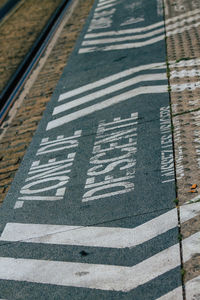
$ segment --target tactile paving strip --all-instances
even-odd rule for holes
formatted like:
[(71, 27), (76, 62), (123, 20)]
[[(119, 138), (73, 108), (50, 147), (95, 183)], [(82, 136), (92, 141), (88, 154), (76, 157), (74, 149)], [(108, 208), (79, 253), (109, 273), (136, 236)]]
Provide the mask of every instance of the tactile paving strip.
[(173, 118), (174, 132), (175, 155), (177, 184), (179, 204), (182, 205), (187, 202), (200, 195), (200, 186), (195, 189), (191, 189), (192, 184), (199, 184), (200, 176), (200, 141), (199, 137), (200, 133), (200, 111), (193, 112), (180, 115)]
[[(176, 173), (177, 183), (177, 194), (180, 206), (186, 204), (198, 202), (200, 197), (200, 70), (200, 0), (164, 0), (165, 8), (165, 15), (167, 42), (167, 52), (169, 67), (169, 80), (171, 91), (171, 97), (173, 124), (173, 129), (175, 152)], [(184, 281), (189, 283), (191, 279), (196, 278), (200, 275), (200, 251), (183, 265), (185, 272)], [(181, 234), (184, 239), (200, 231), (200, 214), (181, 225)], [(186, 290), (186, 300), (197, 299), (195, 295), (191, 298), (187, 299), (187, 287)], [(198, 184), (196, 189), (191, 188), (193, 184)], [(174, 32), (170, 35), (170, 25)], [(191, 249), (194, 247), (191, 244)]]

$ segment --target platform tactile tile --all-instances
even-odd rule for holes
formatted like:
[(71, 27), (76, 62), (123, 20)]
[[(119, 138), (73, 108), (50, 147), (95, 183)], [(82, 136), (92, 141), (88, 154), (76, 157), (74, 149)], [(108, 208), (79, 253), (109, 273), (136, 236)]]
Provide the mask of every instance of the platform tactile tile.
[[(173, 122), (173, 128), (175, 152), (175, 158), (177, 182), (177, 195), (180, 206), (199, 202), (200, 194), (200, 73), (199, 69), (200, 63), (200, 1), (196, 0), (165, 0), (165, 16), (167, 43), (167, 52), (169, 67), (169, 79), (171, 94), (171, 102)], [(199, 299), (195, 294), (191, 298), (189, 284), (192, 279), (197, 279), (200, 274), (200, 254), (196, 252), (183, 266), (185, 271), (184, 280), (186, 284), (186, 300)], [(199, 232), (200, 230), (200, 214), (181, 225), (181, 232), (183, 240)], [(196, 184), (198, 188), (191, 188)], [(190, 249), (194, 248), (193, 244)]]

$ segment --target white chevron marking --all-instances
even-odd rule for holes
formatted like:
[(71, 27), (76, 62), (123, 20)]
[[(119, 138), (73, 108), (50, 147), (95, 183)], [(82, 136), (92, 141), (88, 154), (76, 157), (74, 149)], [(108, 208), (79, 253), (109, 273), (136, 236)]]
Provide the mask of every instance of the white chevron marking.
[(93, 40), (95, 39), (83, 41), (82, 46), (95, 45), (102, 44), (106, 44), (120, 42), (132, 40), (136, 40), (143, 39), (157, 35), (164, 32), (164, 28), (160, 28), (150, 32), (142, 34), (136, 35), (131, 35), (123, 37), (121, 37), (115, 38), (117, 37), (111, 38), (99, 39)]
[[(5, 228), (0, 238), (0, 241), (19, 241), (35, 243), (55, 244), (66, 245), (73, 245), (97, 247), (124, 248), (134, 247), (147, 241), (177, 226), (178, 225), (177, 216), (177, 209), (173, 209), (141, 225), (134, 228), (104, 227), (95, 227), (91, 226), (89, 227), (75, 226), (59, 225), (35, 224), (7, 223)], [(181, 215), (181, 221), (184, 222), (196, 216), (200, 213), (200, 203), (192, 205), (180, 207)]]
[(127, 292), (151, 280), (180, 265), (179, 244), (173, 246), (151, 257), (132, 267), (128, 267), (111, 265), (104, 265), (55, 261), (28, 259), (19, 259), (4, 257), (0, 257), (0, 279), (9, 280), (24, 281), (47, 284), (54, 284), (64, 286), (70, 286), (86, 288), (90, 288), (104, 290), (110, 290)]
[(111, 0), (107, 1), (99, 1), (99, 4), (96, 6), (99, 7), (115, 2), (113, 3), (116, 3), (116, 0)]
[(147, 70), (162, 69), (166, 69), (166, 64), (164, 63), (152, 63), (154, 64), (140, 65), (141, 66), (131, 68), (126, 70), (104, 78), (99, 80), (80, 87), (80, 88), (75, 89), (65, 93), (61, 94), (58, 101), (61, 101), (66, 99), (91, 90), (110, 83), (114, 81), (118, 80), (131, 75), (138, 72)]
[[(162, 21), (146, 26), (147, 27), (143, 27), (128, 29), (116, 31), (111, 31), (96, 33), (90, 33), (85, 35), (84, 39), (91, 38), (104, 37), (113, 36), (118, 35), (116, 36), (128, 34), (139, 33), (152, 30), (153, 29), (163, 26), (164, 26), (164, 22)], [(190, 16), (192, 16), (200, 13), (200, 9), (196, 9), (196, 10), (191, 11), (183, 14), (179, 16), (168, 19), (165, 22), (169, 29), (175, 28), (176, 27), (186, 22), (188, 22), (186, 18), (189, 17), (189, 23), (191, 20)], [(176, 21), (179, 21), (175, 23), (170, 25), (169, 24)], [(184, 19), (182, 22), (181, 19)]]
[(106, 46), (100, 48), (96, 47), (81, 48), (79, 51), (79, 53), (87, 53), (97, 51), (105, 51), (118, 50), (127, 49), (143, 47), (149, 45), (156, 43), (162, 40), (164, 40), (165, 36), (166, 35), (161, 35), (155, 38), (150, 39), (146, 41), (139, 42), (133, 43), (122, 44)]
[(166, 73), (160, 73), (158, 74), (147, 74), (138, 76), (125, 81), (119, 83), (98, 91), (82, 97), (80, 98), (55, 107), (53, 111), (53, 115), (55, 115), (63, 112), (78, 106), (82, 104), (89, 103), (87, 102), (93, 101), (101, 97), (108, 95), (112, 93), (141, 82), (159, 80), (167, 80)]
[[(67, 262), (30, 259), (18, 259), (6, 257), (0, 257), (0, 279), (33, 282), (47, 284), (54, 284), (62, 286), (70, 286), (86, 288), (90, 288), (104, 290), (110, 290), (127, 292), (139, 286), (148, 282), (180, 265), (179, 244), (177, 244), (147, 259), (132, 267), (128, 267), (111, 265), (105, 265)], [(188, 248), (190, 244), (196, 244), (195, 253), (199, 250), (199, 245), (200, 233), (197, 233), (184, 240), (183, 242)], [(190, 255), (186, 256), (189, 260)]]
[(103, 5), (105, 6), (97, 7), (95, 10), (95, 12), (98, 12), (106, 9), (114, 6), (118, 4), (119, 3), (112, 3), (114, 4)]
[(178, 225), (177, 214), (177, 210), (174, 209), (143, 224), (132, 229), (131, 228), (105, 227), (87, 227), (77, 226), (55, 225), (33, 224), (7, 223), (7, 224), (0, 238), (0, 241), (19, 241), (35, 243), (60, 244), (61, 245), (78, 245), (96, 247), (124, 248), (129, 247), (134, 247), (151, 239), (177, 226)]
[(60, 126), (64, 124), (66, 124), (77, 119), (88, 115), (97, 111), (99, 111), (109, 107), (116, 104), (127, 100), (143, 94), (160, 93), (166, 93), (167, 91), (167, 85), (160, 85), (156, 86), (146, 86), (133, 89), (127, 92), (125, 92), (119, 95), (112, 97), (109, 99), (96, 104), (90, 106), (72, 113), (56, 119), (48, 123), (46, 130), (49, 130)]
[[(164, 35), (163, 34), (156, 37), (154, 36), (158, 34), (163, 33), (164, 29), (164, 25), (162, 21), (149, 26), (138, 28), (129, 29), (116, 31), (111, 31), (96, 33), (90, 33), (85, 35), (82, 45), (84, 48), (79, 49), (79, 53), (86, 53), (98, 51), (106, 51), (127, 49), (143, 47), (149, 45), (156, 43), (164, 39)], [(186, 24), (196, 21), (200, 18), (199, 14), (200, 10), (198, 9), (191, 12), (188, 12), (177, 17), (166, 20), (167, 36), (175, 35), (176, 34), (181, 33), (194, 27), (198, 27), (200, 24), (200, 22), (184, 26)], [(134, 43), (124, 43), (125, 41), (138, 40), (144, 39), (149, 37), (153, 37), (153, 38), (138, 42)], [(135, 33), (140, 33), (145, 31), (145, 33), (138, 35), (132, 35)], [(108, 45), (112, 43), (122, 43), (117, 45)], [(129, 34), (129, 36), (120, 37), (120, 35), (126, 35)], [(107, 37), (103, 39), (96, 39), (100, 37)], [(156, 28), (158, 29), (148, 32), (147, 31), (151, 30)], [(93, 45), (93, 47), (88, 47), (89, 45)], [(99, 47), (95, 47), (95, 45), (99, 45)], [(108, 38), (109, 35), (112, 38)], [(102, 46), (106, 44), (107, 46)]]

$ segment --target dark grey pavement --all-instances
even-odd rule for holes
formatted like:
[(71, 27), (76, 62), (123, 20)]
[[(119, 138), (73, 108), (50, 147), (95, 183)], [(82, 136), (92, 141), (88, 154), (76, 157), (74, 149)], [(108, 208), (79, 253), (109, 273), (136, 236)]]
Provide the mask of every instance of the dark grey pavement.
[(169, 99), (165, 60), (166, 60), (163, 16), (158, 7), (159, 1), (113, 1), (96, 1), (96, 2), (69, 62), (59, 82), (0, 212), (1, 225), (0, 230), (0, 298), (8, 299), (157, 299), (181, 285), (180, 258), (178, 237), (177, 216), (174, 201), (176, 197)]

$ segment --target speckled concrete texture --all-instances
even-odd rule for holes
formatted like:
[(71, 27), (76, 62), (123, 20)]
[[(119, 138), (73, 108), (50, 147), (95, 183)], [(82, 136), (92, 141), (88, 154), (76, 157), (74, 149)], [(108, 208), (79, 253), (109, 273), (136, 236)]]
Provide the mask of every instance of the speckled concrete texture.
[[(165, 0), (165, 16), (166, 20), (172, 20), (173, 27), (177, 33), (167, 37), (167, 51), (169, 67), (169, 81), (171, 89), (171, 98), (173, 122), (173, 127), (175, 154), (175, 158), (177, 182), (177, 195), (180, 205), (197, 202), (200, 191), (200, 98), (199, 94), (200, 90), (200, 74), (199, 70), (200, 60), (200, 3), (198, 0), (181, 0), (177, 1), (169, 0)], [(200, 252), (195, 254), (192, 258), (183, 265), (184, 271), (184, 281), (188, 282), (200, 275)], [(183, 239), (193, 235), (195, 233), (200, 231), (200, 214), (191, 220), (181, 224), (181, 232)], [(168, 36), (169, 26), (166, 25), (166, 33)], [(186, 289), (186, 300), (187, 298), (187, 287)], [(196, 184), (196, 188), (191, 187)], [(191, 249), (194, 247), (191, 244)], [(190, 299), (196, 299), (195, 297)]]

